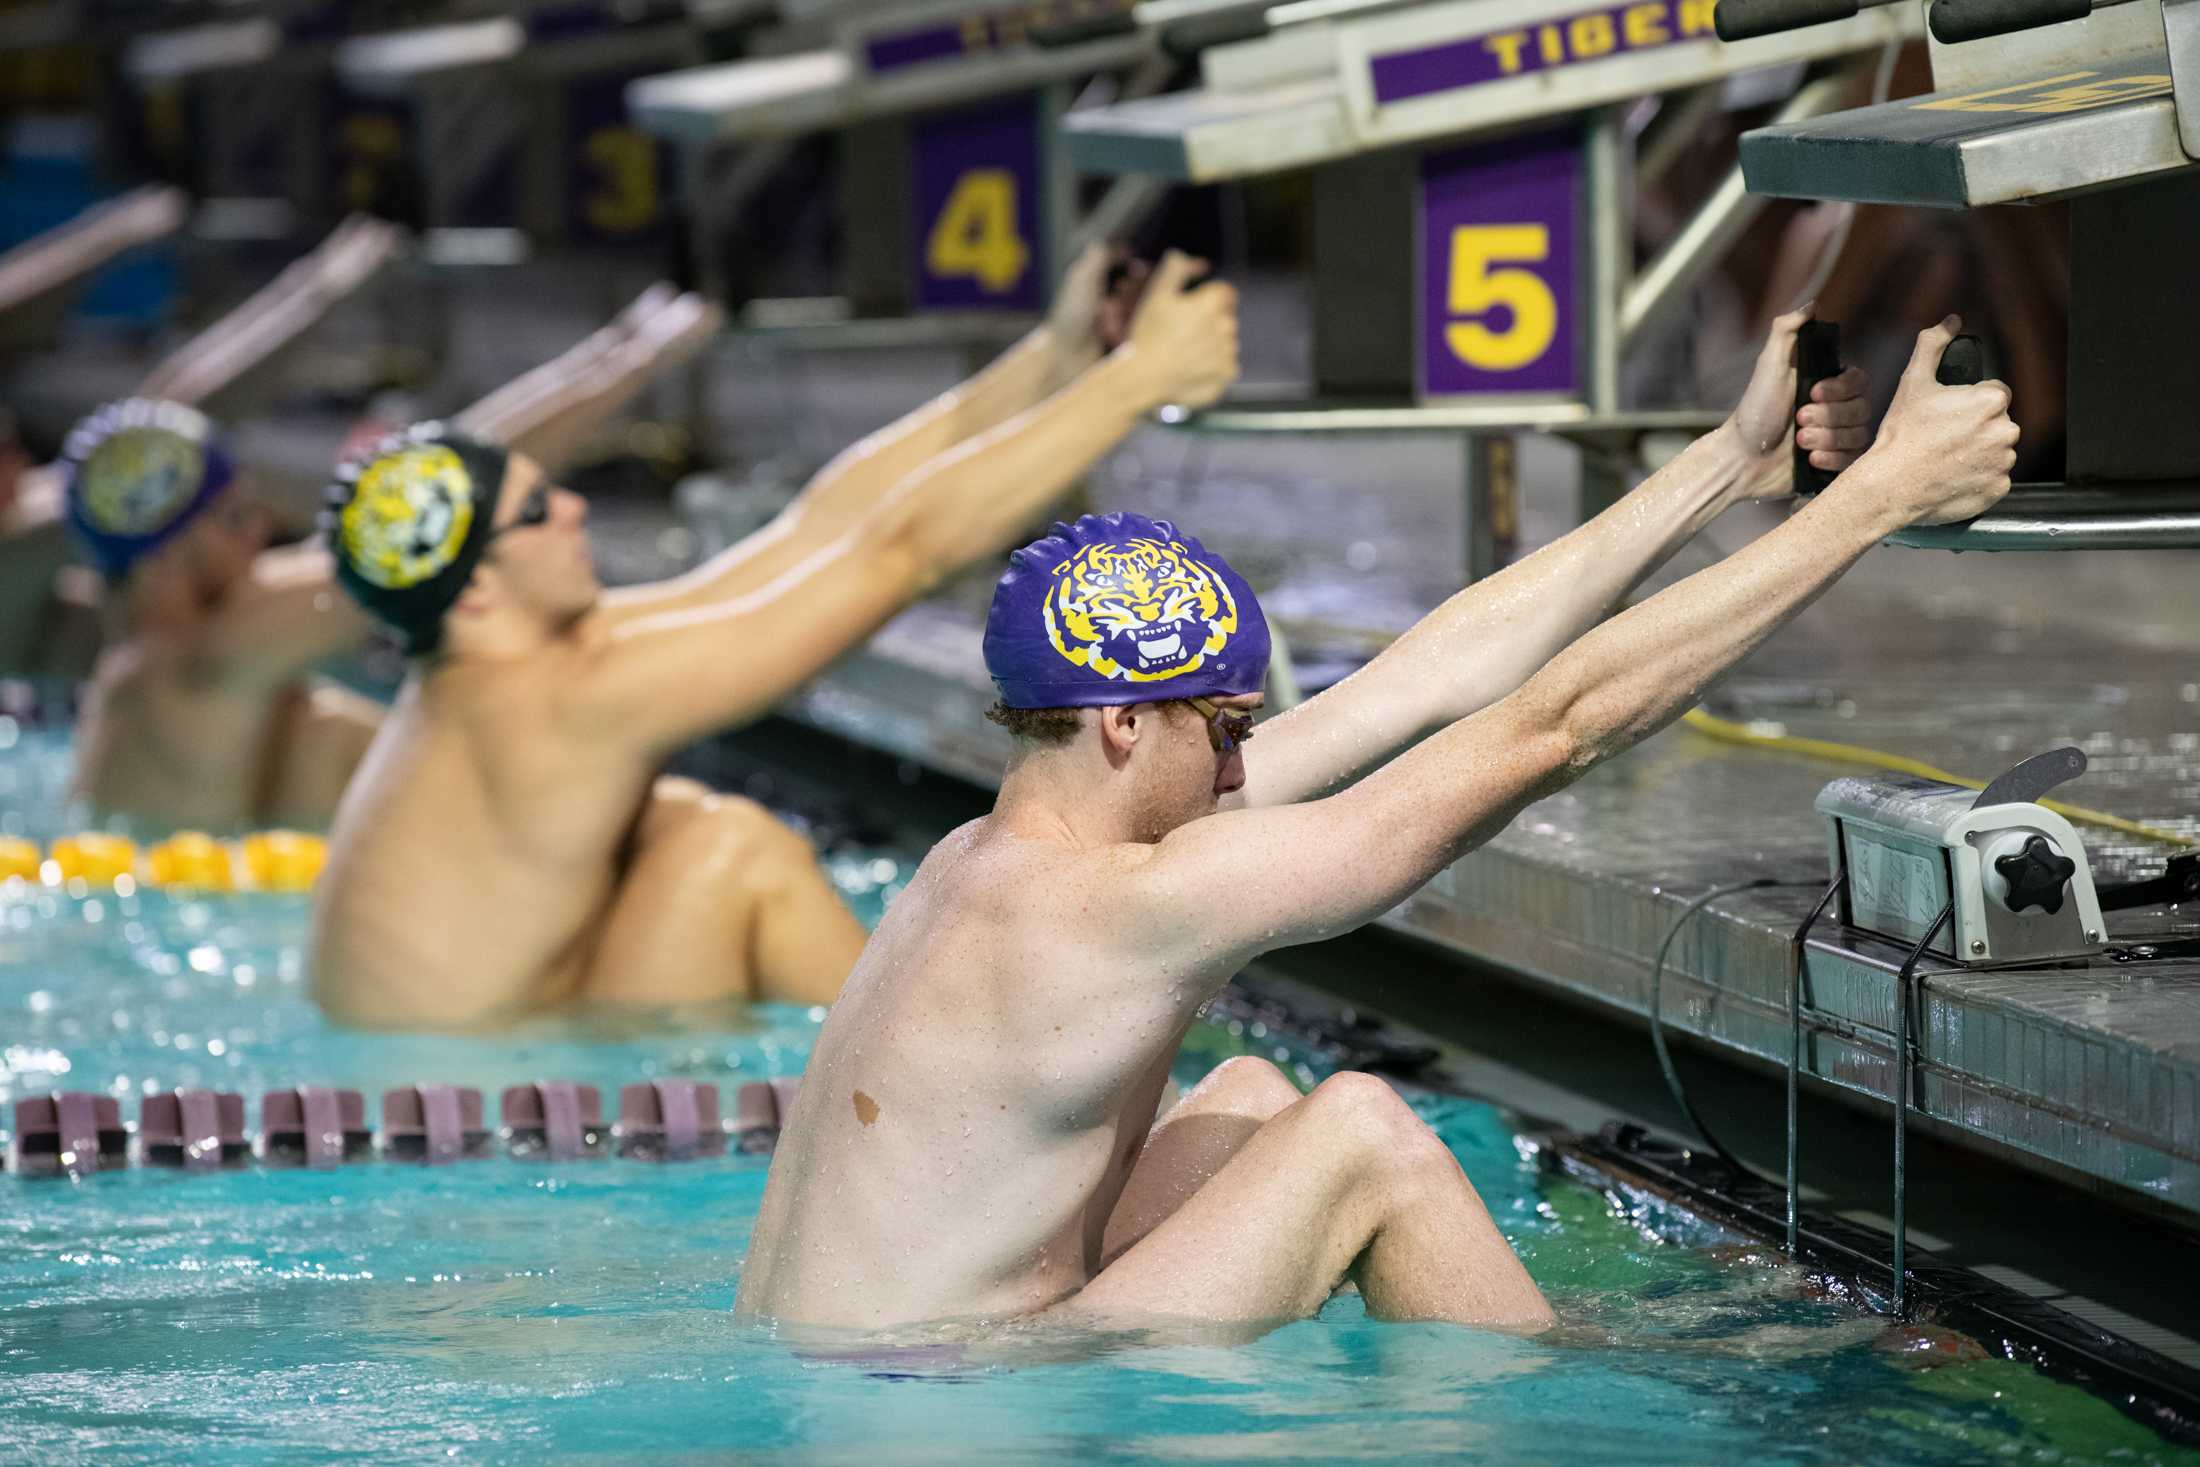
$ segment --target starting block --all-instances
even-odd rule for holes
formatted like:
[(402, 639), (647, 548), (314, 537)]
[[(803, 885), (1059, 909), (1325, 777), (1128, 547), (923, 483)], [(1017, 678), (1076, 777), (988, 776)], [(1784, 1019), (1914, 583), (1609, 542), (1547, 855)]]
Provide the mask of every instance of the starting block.
[[(2192, 285), (2192, 242), (2200, 237), (2200, 5), (2193, 0), (2142, 0), (2092, 7), (2083, 0), (1937, 0), (1930, 12), (1935, 90), (1930, 95), (1760, 129), (1743, 137), (1742, 164), (1750, 189), (1767, 194), (1957, 209), (2068, 199), (2072, 234), (2066, 485), (2020, 485), (1995, 511), (1967, 525), (1905, 531), (1901, 543), (1984, 550), (2192, 547), (2200, 538), (2200, 361), (2189, 347), (2200, 327), (2200, 295)], [(1751, 34), (1811, 23), (1825, 13), (1825, 0), (1722, 0), (1721, 27)]]
[[(1257, 33), (1202, 52), (1200, 87), (1077, 113), (1065, 120), (1072, 159), (1090, 172), (1141, 172), (1176, 182), (1213, 183), (1297, 170), (1312, 173), (1314, 341), (1310, 400), (1284, 403), (1227, 402), (1185, 423), (1212, 432), (1429, 431), (1462, 435), (1473, 531), (1467, 553), (1470, 579), (1502, 565), (1516, 512), (1508, 435), (1526, 430), (1562, 433), (1583, 447), (1583, 517), (1616, 498), (1649, 435), (1704, 432), (1724, 414), (1698, 411), (1629, 411), (1621, 399), (1621, 362), (1629, 346), (1671, 313), (1753, 219), (1756, 210), (1737, 170), (1640, 272), (1632, 264), (1637, 99), (1657, 96), (1680, 130), (1746, 76), (1774, 76), (1790, 120), (1830, 111), (1875, 52), (1920, 33), (1915, 13), (1882, 8), (1806, 32), (1722, 47), (1709, 0), (1439, 0), (1299, 0), (1264, 10), (1255, 21), (1222, 0), (1152, 0), (1138, 15), (1181, 27), (1198, 21)], [(1653, 178), (1662, 163), (1647, 149), (1639, 172)]]
[(682, 186), (702, 235), (697, 258), (716, 257), (706, 240), (732, 221), (798, 137), (829, 131), (839, 134), (847, 254), (840, 301), (753, 303), (742, 326), (810, 346), (879, 347), (902, 339), (878, 330), (887, 318), (907, 318), (909, 344), (956, 340), (990, 348), (1022, 330), (1084, 238), (1113, 229), (1159, 190), (1126, 185), (1095, 211), (1101, 227), (1081, 230), (1059, 125), (1075, 87), (1096, 74), (1129, 72), (1128, 91), (1151, 91), (1165, 77), (1154, 34), (1131, 23), (1132, 0), (923, 0), (913, 5), (794, 4), (786, 8), (791, 33), (824, 31), (825, 45), (650, 77), (628, 89), (636, 125), (682, 149)]

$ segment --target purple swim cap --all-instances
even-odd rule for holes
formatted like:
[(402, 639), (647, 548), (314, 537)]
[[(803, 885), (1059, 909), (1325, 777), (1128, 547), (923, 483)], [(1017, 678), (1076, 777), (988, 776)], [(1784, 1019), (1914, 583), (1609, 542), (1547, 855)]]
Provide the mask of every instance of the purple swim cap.
[(234, 467), (210, 419), (195, 409), (172, 402), (136, 398), (108, 404), (81, 421), (69, 434), (62, 457), (71, 526), (103, 573), (112, 579), (126, 574), (133, 564), (180, 532), (233, 481)]
[(1127, 513), (1083, 517), (1014, 552), (993, 596), (984, 639), (984, 661), (1005, 705), (1012, 708), (1095, 707), (1199, 696), (1227, 696), (1261, 691), (1270, 655), (1269, 629), (1253, 591), (1223, 560), (1169, 523)]

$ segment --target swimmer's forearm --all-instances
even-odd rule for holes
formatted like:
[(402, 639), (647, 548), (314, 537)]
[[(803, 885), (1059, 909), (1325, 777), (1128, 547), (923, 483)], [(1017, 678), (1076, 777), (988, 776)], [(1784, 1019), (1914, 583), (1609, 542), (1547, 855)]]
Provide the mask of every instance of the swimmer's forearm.
[(164, 185), (146, 185), (120, 198), (96, 206), (0, 255), (0, 310), (15, 309), (93, 271), (125, 249), (175, 231), (184, 222), (189, 202), (182, 190)]
[(553, 476), (569, 466), (606, 422), (633, 400), (653, 378), (694, 358), (723, 321), (722, 311), (696, 295), (675, 293), (670, 285), (655, 285), (610, 324), (551, 361), (538, 366), (466, 409), (456, 420), (459, 427), (529, 456)]
[(928, 582), (995, 554), (1170, 396), (1158, 366), (1126, 345), (1039, 405), (931, 460), (897, 488), (885, 510), (886, 532), (907, 550)]
[(141, 395), (205, 407), (279, 350), (305, 334), (338, 302), (350, 294), (395, 256), (401, 237), (394, 226), (356, 215), (342, 223), (312, 252), (289, 265), (271, 282), (155, 367), (138, 389)]
[(1578, 768), (1584, 769), (1645, 739), (1695, 704), (1704, 688), (1812, 603), (1872, 546), (1903, 527), (1896, 495), (1881, 493), (1872, 478), (1886, 470), (1866, 459), (1782, 525), (1720, 562), (1662, 591), (1590, 632), (1558, 656), (1515, 695), (1566, 729)]
[(1623, 598), (1736, 500), (1746, 482), (1747, 457), (1738, 440), (1724, 431), (1706, 435), (1599, 516), (1513, 565), (1456, 593), (1350, 678), (1275, 721), (1249, 759), (1246, 804), (1278, 804), (1318, 796), (1342, 785), (1400, 748), (1511, 694), (1578, 636), (1611, 612)]
[[(1857, 482), (1822, 494), (1790, 521), (1722, 562), (1631, 608), (1584, 636), (1511, 696), (1435, 734), (1340, 795), (1290, 811), (1250, 812), (1259, 819), (1310, 813), (1319, 817), (1322, 840), (1308, 843), (1329, 876), (1328, 887), (1313, 882), (1272, 916), (1292, 929), (1291, 942), (1342, 930), (1388, 910), (1453, 861), (1498, 834), (1521, 810), (1654, 733), (1692, 706), (1709, 684), (1812, 602), (1875, 543), (1903, 526), (1869, 484)], [(1263, 867), (1277, 883), (1291, 878), (1272, 855)]]
[(1036, 399), (1057, 365), (1053, 333), (1043, 326), (1028, 334), (980, 374), (850, 447), (828, 464), (773, 521), (683, 576), (649, 586), (629, 588), (609, 594), (603, 604), (615, 621), (708, 604), (756, 590), (791, 572), (823, 550), (854, 535), (904, 480), (979, 430), (970, 425), (1002, 422)]

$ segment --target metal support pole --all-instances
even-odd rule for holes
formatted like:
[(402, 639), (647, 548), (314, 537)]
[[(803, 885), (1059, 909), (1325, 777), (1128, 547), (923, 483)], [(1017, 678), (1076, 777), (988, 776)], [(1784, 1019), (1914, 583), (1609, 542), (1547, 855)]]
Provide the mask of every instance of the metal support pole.
[(1472, 584), (1503, 569), (1517, 549), (1519, 517), (1517, 450), (1513, 437), (1504, 433), (1473, 433), (1462, 439), (1466, 498), (1465, 584)]
[[(1727, 250), (1764, 208), (1769, 200), (1748, 190), (1738, 163), (1666, 246), (1623, 291), (1618, 308), (1621, 346), (1629, 344), (1666, 312), (1684, 302), (1690, 289), (1723, 258)], [(1832, 111), (1846, 98), (1857, 74), (1853, 69), (1808, 84), (1799, 90), (1773, 119), (1775, 125), (1798, 122)]]
[(1040, 182), (1040, 250), (1046, 273), (1045, 288), (1049, 293), (1067, 268), (1078, 241), (1078, 173), (1070, 161), (1061, 121), (1072, 99), (1068, 83), (1055, 83), (1040, 89), (1037, 99), (1038, 153), (1042, 175)]
[(1632, 212), (1627, 175), (1627, 142), (1621, 108), (1604, 106), (1589, 113), (1584, 142), (1588, 193), (1589, 248), (1586, 334), (1589, 365), (1585, 394), (1593, 414), (1606, 415), (1619, 411), (1622, 337), (1620, 307), (1629, 272)]
[[(1604, 106), (1589, 113), (1585, 134), (1588, 241), (1587, 287), (1584, 295), (1587, 368), (1584, 396), (1592, 413), (1601, 416), (1619, 412), (1623, 330), (1620, 310), (1631, 261), (1632, 208), (1627, 166), (1628, 142), (1622, 109)], [(1625, 459), (1582, 449), (1577, 519), (1586, 522), (1621, 497), (1626, 487)]]

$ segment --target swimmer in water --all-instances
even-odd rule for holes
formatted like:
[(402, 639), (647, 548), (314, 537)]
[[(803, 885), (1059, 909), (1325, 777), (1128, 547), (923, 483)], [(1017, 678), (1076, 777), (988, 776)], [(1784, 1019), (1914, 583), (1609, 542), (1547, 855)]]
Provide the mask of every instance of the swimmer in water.
[[(258, 291), (160, 361), (132, 395), (218, 415), (247, 413), (281, 382), (281, 362), (333, 306), (358, 290), (394, 259), (402, 244), (401, 230), (381, 221), (354, 215)], [(0, 673), (75, 673), (88, 666), (96, 647), (100, 597), (97, 574), (71, 564), (72, 539), (65, 464), (29, 465), (10, 431), (0, 438)], [(182, 220), (185, 202), (178, 191), (149, 187), (0, 258), (0, 326), (6, 322), (10, 292), (32, 291), (38, 282), (67, 278), (68, 269), (106, 259), (124, 244)]]
[[(101, 813), (128, 817), (148, 834), (183, 828), (226, 831), (269, 824), (324, 828), (382, 716), (375, 702), (308, 674), (316, 662), (363, 645), (371, 623), (335, 585), (333, 561), (318, 542), (270, 549), (274, 521), (204, 413), (177, 403), (133, 398), (95, 413), (72, 432), (62, 462), (70, 525), (103, 576), (104, 647), (93, 670), (78, 734), (76, 788)], [(609, 327), (469, 409), (464, 420), (560, 462), (654, 374), (690, 357), (721, 323), (714, 306), (660, 286)]]
[(1107, 256), (1096, 249), (1071, 268), (1048, 319), (983, 373), (839, 456), (771, 524), (683, 578), (604, 595), (591, 562), (584, 505), (527, 458), (429, 424), (345, 470), (332, 500), (331, 534), (348, 585), (374, 614), (406, 635), (418, 660), (339, 813), (317, 899), (310, 961), (318, 999), (339, 1021), (387, 1028), (476, 1025), (571, 1001), (659, 1004), (742, 997), (824, 1003), (835, 995), (865, 937), (800, 838), (755, 804), (660, 775), (672, 753), (696, 738), (756, 718), (954, 571), (998, 553), (1160, 405), (1212, 403), (1237, 374), (1236, 296), (1220, 282), (1186, 289), (1199, 263), (1178, 254), (1164, 260), (1121, 346), (1103, 356), (1096, 334)]
[[(984, 643), (1002, 722), (1018, 739), (993, 812), (943, 839), (887, 913), (825, 1022), (780, 1138), (736, 1298), (738, 1314), (788, 1328), (884, 1330), (932, 1321), (1046, 1316), (1075, 1326), (1132, 1327), (1169, 1316), (1257, 1330), (1314, 1313), (1343, 1281), (1356, 1281), (1371, 1315), (1535, 1331), (1554, 1317), (1451, 1154), (1383, 1081), (1347, 1072), (1305, 1094), (1263, 1059), (1231, 1059), (1155, 1122), (1180, 1040), (1206, 1001), (1260, 953), (1353, 930), (1389, 909), (1537, 801), (1672, 722), (1717, 677), (1809, 604), (1876, 542), (1910, 523), (1966, 520), (2005, 494), (2016, 435), (2000, 383), (1942, 388), (1933, 377), (1954, 320), (1925, 332), (1868, 453), (1859, 375), (1792, 416), (1794, 338), (1808, 310), (1778, 320), (1735, 414), (1595, 520), (1446, 602), (1351, 678), (1253, 731), (1270, 641), (1253, 593), (1215, 554), (1169, 525), (1128, 515), (1085, 518), (1016, 553), (995, 594)], [(1729, 504), (1790, 494), (1791, 431), (1839, 480), (1753, 545), (1598, 625), (1632, 588)]]

